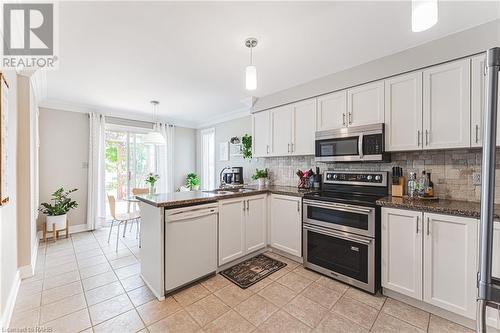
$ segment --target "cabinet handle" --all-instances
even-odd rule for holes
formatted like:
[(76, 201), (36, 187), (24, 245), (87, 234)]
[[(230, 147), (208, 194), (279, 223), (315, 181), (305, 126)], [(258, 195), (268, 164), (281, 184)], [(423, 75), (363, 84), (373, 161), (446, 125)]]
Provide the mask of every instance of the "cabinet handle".
[(352, 124), (352, 113), (350, 112), (349, 111), (348, 116), (349, 125)]
[(420, 144), (420, 130), (417, 130), (417, 145), (419, 148)]
[(291, 143), (291, 151), (293, 154), (294, 150), (294, 143)]
[(429, 223), (429, 217), (427, 217), (427, 236), (431, 235), (430, 234)]
[(475, 142), (478, 143), (478, 127), (479, 127), (477, 123), (475, 126)]
[(419, 234), (419, 216), (417, 216), (416, 227), (416, 234)]
[(427, 134), (429, 134), (428, 130), (425, 131), (426, 139), (426, 146), (428, 146), (429, 140), (428, 139), (429, 135)]
[(267, 154), (269, 154), (269, 145), (266, 145)]
[(300, 212), (300, 201), (297, 201), (297, 212)]
[(249, 200), (247, 200), (247, 211), (249, 211)]
[(343, 126), (346, 126), (346, 116), (344, 112), (342, 116), (343, 118)]
[(288, 145), (288, 153), (290, 153), (290, 143), (288, 143), (287, 147)]

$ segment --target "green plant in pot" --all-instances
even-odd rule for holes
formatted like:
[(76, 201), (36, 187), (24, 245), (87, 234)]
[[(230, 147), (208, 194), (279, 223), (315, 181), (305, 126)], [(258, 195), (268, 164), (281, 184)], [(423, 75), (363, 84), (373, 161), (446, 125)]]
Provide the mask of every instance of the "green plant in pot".
[(149, 184), (149, 190), (150, 194), (155, 194), (156, 190), (156, 189), (155, 185), (159, 178), (160, 178), (158, 174), (149, 173), (146, 178), (145, 181), (145, 182)]
[(196, 190), (195, 191), (200, 189), (200, 184), (201, 182), (197, 174), (195, 173), (189, 173), (186, 178), (186, 186), (192, 190)]
[(41, 208), (40, 206), (39, 211), (47, 216), (47, 231), (53, 231), (53, 226), (55, 225), (56, 230), (60, 230), (66, 228), (67, 214), (71, 209), (78, 207), (78, 203), (71, 198), (70, 194), (78, 190), (74, 189), (66, 191), (62, 186), (52, 194), (52, 203), (41, 203)]
[(268, 172), (267, 168), (265, 169), (260, 169), (262, 170), (256, 169), (256, 170), (255, 174), (252, 177), (253, 180), (257, 180), (259, 186), (263, 186), (265, 185), (265, 181), (268, 177)]

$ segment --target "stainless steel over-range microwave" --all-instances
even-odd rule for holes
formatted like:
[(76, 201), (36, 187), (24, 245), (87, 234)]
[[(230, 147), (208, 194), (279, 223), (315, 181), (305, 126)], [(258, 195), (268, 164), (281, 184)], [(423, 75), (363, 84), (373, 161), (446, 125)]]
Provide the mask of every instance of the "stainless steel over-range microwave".
[(316, 161), (327, 162), (351, 162), (378, 161), (390, 162), (390, 154), (385, 152), (384, 123), (378, 124), (342, 128), (333, 130), (317, 131), (315, 135), (315, 156)]

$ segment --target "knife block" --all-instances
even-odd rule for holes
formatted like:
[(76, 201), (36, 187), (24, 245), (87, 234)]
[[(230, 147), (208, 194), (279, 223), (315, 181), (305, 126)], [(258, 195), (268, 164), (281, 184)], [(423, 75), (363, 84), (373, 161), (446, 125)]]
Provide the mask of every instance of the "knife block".
[(399, 184), (397, 185), (392, 185), (391, 190), (391, 195), (397, 197), (402, 197), (404, 194), (404, 190), (405, 178), (403, 177), (399, 177)]

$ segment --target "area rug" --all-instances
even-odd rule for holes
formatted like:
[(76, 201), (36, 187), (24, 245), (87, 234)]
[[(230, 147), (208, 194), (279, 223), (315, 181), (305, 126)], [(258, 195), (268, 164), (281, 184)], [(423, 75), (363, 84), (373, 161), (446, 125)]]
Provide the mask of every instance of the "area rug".
[(282, 268), (286, 266), (286, 263), (268, 257), (262, 254), (256, 256), (225, 270), (219, 273), (243, 289), (247, 288)]

